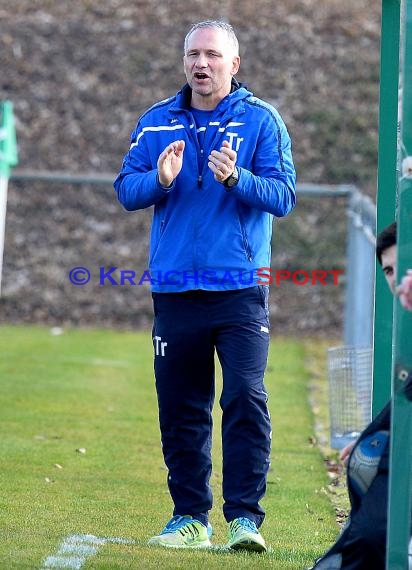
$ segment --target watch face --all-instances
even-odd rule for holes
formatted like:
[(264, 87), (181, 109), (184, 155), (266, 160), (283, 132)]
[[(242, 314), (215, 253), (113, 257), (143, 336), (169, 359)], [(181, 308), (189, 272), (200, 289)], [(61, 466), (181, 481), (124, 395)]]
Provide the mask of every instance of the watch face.
[(226, 180), (225, 185), (230, 188), (236, 185), (238, 181), (238, 172), (236, 168), (235, 169), (231, 176)]

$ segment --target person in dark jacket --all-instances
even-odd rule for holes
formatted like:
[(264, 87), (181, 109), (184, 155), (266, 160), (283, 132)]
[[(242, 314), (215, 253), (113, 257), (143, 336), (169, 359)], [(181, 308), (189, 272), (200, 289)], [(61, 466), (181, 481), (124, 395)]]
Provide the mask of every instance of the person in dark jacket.
[[(311, 570), (385, 570), (386, 560), (386, 545), (389, 471), (389, 450), (391, 405), (389, 401), (382, 410), (365, 429), (356, 441), (346, 446), (340, 453), (340, 457), (347, 465), (347, 485), (350, 502), (350, 511), (347, 521), (334, 545), (317, 561)], [(408, 272), (397, 289), (396, 287), (397, 231), (396, 221), (379, 233), (377, 238), (376, 253), (391, 292), (400, 296), (401, 302), (405, 309), (412, 310), (412, 274)], [(412, 375), (410, 375), (403, 388), (408, 399), (412, 400)]]
[(173, 516), (160, 533), (149, 540), (148, 544), (176, 548), (200, 548), (210, 546), (211, 527), (207, 516), (212, 506), (211, 468), (212, 411), (215, 393), (215, 351), (222, 367), (223, 389), (220, 399), (222, 414), (223, 476), (224, 515), (229, 525), (229, 549), (267, 550), (259, 529), (266, 515), (259, 502), (265, 493), (270, 451), (271, 429), (264, 378), (269, 344), (268, 287), (259, 269), (270, 267), (273, 218), (287, 215), (296, 206), (295, 173), (287, 129), (277, 110), (254, 95), (234, 79), (240, 64), (238, 40), (231, 26), (225, 22), (207, 21), (193, 25), (185, 39), (183, 60), (187, 83), (176, 95), (156, 104), (141, 116), (131, 136), (131, 145), (114, 185), (119, 201), (128, 211), (154, 206), (151, 234), (149, 266), (154, 310), (153, 340), (155, 373), (163, 454), (168, 471), (168, 486), (174, 505)]

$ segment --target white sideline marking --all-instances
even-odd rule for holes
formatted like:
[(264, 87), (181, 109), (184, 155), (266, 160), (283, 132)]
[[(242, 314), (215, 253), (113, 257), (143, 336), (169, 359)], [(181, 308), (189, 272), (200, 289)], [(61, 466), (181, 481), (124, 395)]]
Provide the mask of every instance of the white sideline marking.
[(89, 534), (85, 535), (72, 535), (64, 539), (57, 551), (55, 555), (47, 556), (40, 570), (65, 569), (80, 570), (89, 557), (93, 556), (98, 552), (98, 548), (108, 543), (121, 544), (134, 544), (134, 541), (115, 537), (107, 538), (101, 538)]

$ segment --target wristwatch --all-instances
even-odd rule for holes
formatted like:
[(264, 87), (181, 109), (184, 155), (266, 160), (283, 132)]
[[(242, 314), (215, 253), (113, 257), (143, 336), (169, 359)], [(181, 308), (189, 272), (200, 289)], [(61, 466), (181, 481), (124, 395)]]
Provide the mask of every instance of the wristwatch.
[(223, 184), (226, 190), (227, 191), (231, 191), (232, 188), (238, 183), (239, 177), (239, 173), (237, 168), (235, 167), (234, 171), (233, 172), (228, 178), (223, 181)]

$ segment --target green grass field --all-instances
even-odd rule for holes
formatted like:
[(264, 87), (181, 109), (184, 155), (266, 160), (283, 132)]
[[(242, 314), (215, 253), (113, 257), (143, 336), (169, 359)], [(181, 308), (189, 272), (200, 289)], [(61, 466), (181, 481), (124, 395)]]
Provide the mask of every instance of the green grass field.
[[(1, 452), (0, 569), (82, 568), (87, 569), (232, 569), (269, 568), (280, 570), (305, 568), (332, 543), (338, 531), (333, 508), (322, 488), (329, 483), (319, 449), (309, 441), (313, 433), (313, 417), (308, 401), (309, 371), (305, 368), (306, 348), (302, 341), (273, 338), (266, 378), (273, 428), (272, 463), (264, 505), (267, 515), (261, 532), (270, 546), (268, 553), (259, 555), (225, 552), (220, 548), (226, 541), (227, 526), (222, 515), (219, 406), (215, 410), (214, 471), (212, 480), (216, 500), (211, 515), (216, 547), (209, 551), (170, 551), (146, 546), (147, 539), (159, 531), (171, 515), (172, 505), (166, 488), (166, 471), (162, 460), (152, 368), (152, 346), (149, 332), (122, 332), (103, 330), (68, 330), (56, 337), (47, 328), (1, 326), (0, 331), (0, 448)], [(220, 381), (218, 377), (217, 401)]]

